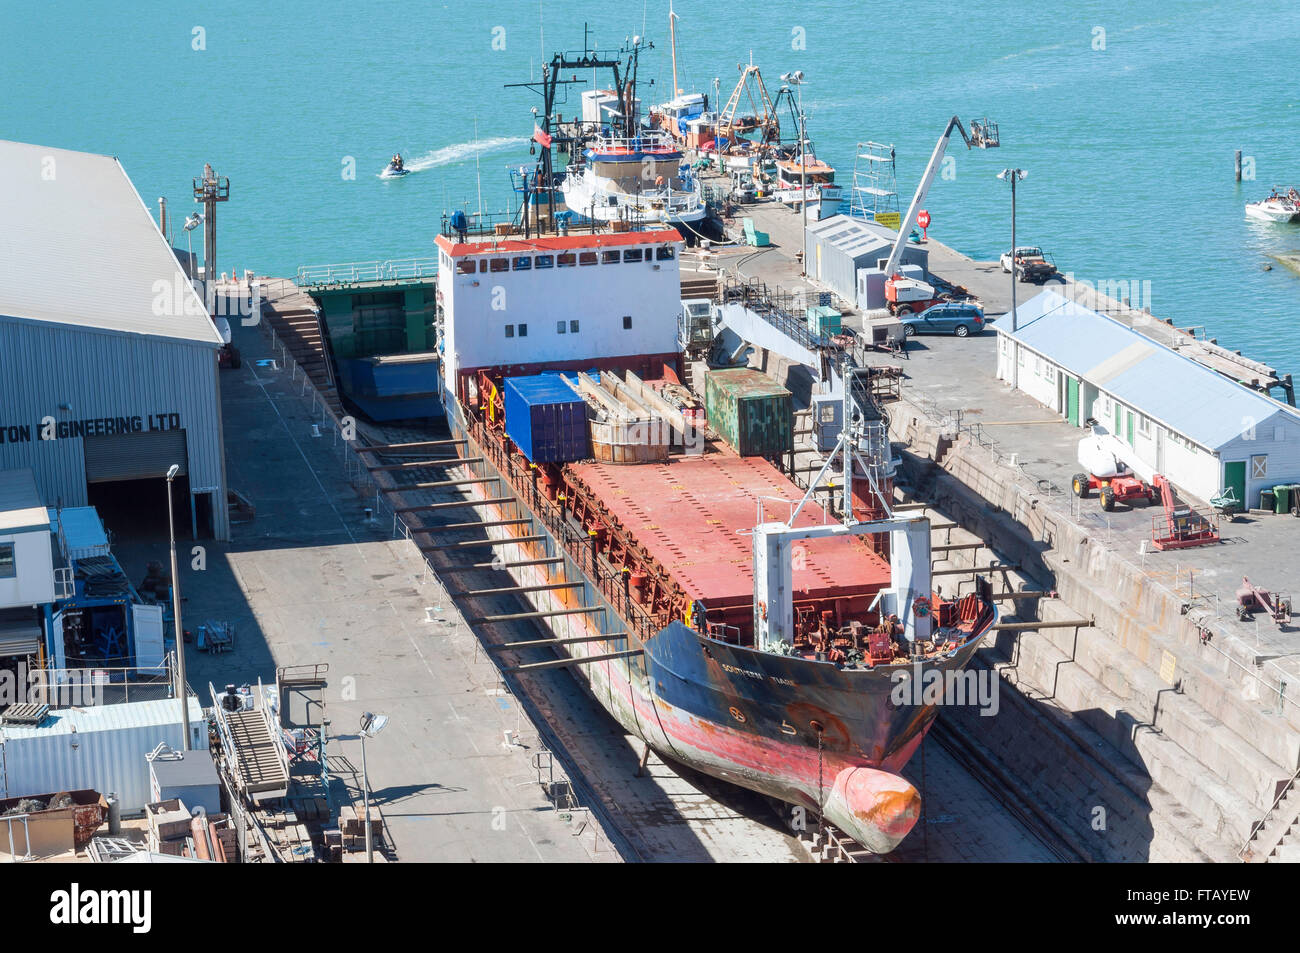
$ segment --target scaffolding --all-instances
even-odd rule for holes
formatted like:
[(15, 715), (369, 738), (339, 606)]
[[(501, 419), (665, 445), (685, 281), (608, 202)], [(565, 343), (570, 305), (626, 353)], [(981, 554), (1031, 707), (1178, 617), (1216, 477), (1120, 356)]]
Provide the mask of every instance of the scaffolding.
[(875, 221), (896, 230), (901, 219), (900, 205), (897, 190), (895, 152), (894, 145), (868, 141), (857, 144), (849, 215)]

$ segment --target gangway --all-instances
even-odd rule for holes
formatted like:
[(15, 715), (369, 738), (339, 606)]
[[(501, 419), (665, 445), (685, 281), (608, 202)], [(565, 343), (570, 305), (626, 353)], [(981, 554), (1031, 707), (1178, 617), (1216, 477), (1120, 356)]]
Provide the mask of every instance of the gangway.
[(219, 695), (210, 683), (209, 688), (214, 704), (218, 733), (227, 765), (227, 773), (232, 783), (243, 796), (254, 803), (284, 798), (288, 791), (289, 771), (284, 747), (278, 739), (278, 732), (266, 703), (265, 694), (259, 681), (256, 694), (234, 690), (232, 686)]

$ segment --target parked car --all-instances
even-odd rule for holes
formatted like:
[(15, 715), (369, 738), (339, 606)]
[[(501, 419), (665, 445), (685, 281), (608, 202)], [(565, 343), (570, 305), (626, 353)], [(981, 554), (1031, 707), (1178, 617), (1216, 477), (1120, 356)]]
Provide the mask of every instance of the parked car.
[(952, 334), (962, 338), (984, 330), (984, 315), (982, 309), (973, 304), (957, 302), (945, 302), (933, 306), (918, 314), (901, 317), (904, 334), (909, 337), (918, 334)]
[[(1041, 284), (1057, 274), (1057, 269), (1053, 261), (1037, 246), (1018, 246), (1015, 250), (1015, 260), (1020, 281)], [(1000, 255), (1000, 264), (1003, 272), (1010, 274), (1012, 270), (1012, 256), (1010, 252)]]

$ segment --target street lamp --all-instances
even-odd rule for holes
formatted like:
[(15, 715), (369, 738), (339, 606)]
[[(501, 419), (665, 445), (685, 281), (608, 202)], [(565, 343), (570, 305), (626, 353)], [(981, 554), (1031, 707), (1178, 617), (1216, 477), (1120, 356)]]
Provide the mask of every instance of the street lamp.
[(189, 276), (193, 281), (196, 270), (192, 252), (191, 238), (190, 234), (197, 226), (203, 222), (203, 214), (195, 212), (186, 218), (183, 225), (183, 229), (186, 234), (188, 259), (187, 264), (189, 268)]
[(807, 277), (807, 218), (806, 209), (808, 197), (808, 184), (806, 176), (806, 118), (802, 104), (802, 87), (805, 77), (801, 70), (781, 74), (781, 80), (798, 88), (798, 105), (800, 128), (800, 147), (801, 196), (802, 230), (803, 240), (801, 277)]
[[(1016, 235), (1016, 182), (1027, 177), (1027, 171), (1017, 168), (1006, 168), (998, 174), (997, 179), (1011, 182), (1012, 211), (1011, 220), (1011, 248), (1010, 252), (1011, 268), (1011, 308), (1008, 331), (1016, 332), (1017, 282)], [(1011, 385), (1013, 389), (1018, 388), (1018, 372), (1019, 346), (1015, 344), (1011, 358)]]
[(388, 718), (387, 714), (374, 714), (370, 712), (364, 712), (361, 717), (360, 726), (363, 766), (363, 799), (365, 814), (365, 834), (367, 863), (373, 863), (373, 849), (371, 817), (369, 810), (369, 788), (365, 746), (365, 740), (378, 734), (387, 724)]
[(181, 612), (181, 599), (179, 590), (178, 567), (174, 523), (172, 493), (173, 480), (180, 470), (179, 464), (173, 464), (166, 473), (167, 495), (174, 625), (177, 661), (177, 693), (181, 705), (184, 752), (191, 750), (184, 642)]

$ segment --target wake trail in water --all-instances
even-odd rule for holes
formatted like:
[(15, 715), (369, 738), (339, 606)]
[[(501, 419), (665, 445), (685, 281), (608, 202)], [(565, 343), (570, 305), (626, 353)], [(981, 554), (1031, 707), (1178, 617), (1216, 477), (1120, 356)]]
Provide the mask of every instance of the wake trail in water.
[(410, 172), (421, 172), (474, 158), (476, 153), (481, 154), (500, 151), (530, 141), (525, 137), (495, 137), (472, 142), (459, 143), (433, 150), (423, 155), (406, 161), (405, 168)]

